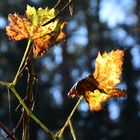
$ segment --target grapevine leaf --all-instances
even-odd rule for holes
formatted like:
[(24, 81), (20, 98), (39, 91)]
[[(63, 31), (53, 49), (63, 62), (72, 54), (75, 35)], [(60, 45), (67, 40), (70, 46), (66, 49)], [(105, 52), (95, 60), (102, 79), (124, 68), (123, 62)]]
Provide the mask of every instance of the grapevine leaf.
[(122, 67), (123, 61), (124, 51), (116, 50), (117, 51), (112, 51), (109, 53), (104, 53), (102, 56), (99, 52), (96, 60), (96, 64), (95, 69), (96, 67), (94, 74), (94, 78), (98, 81), (99, 85), (100, 88), (107, 89), (111, 89), (119, 83), (120, 83), (120, 77), (122, 73)]
[(125, 96), (125, 91), (114, 87), (121, 82), (120, 77), (122, 73), (122, 67), (123, 63), (124, 51), (122, 50), (115, 50), (117, 51), (112, 51), (109, 53), (104, 53), (102, 56), (99, 52), (97, 59), (96, 57), (96, 65), (94, 74), (91, 74), (84, 78), (78, 81), (71, 89), (68, 94), (69, 96), (73, 98), (79, 95), (83, 95), (89, 105), (91, 111), (97, 111), (102, 109), (102, 103), (106, 102), (111, 98), (113, 97), (114, 98)]
[(8, 19), (9, 20), (11, 24), (8, 26), (6, 28), (7, 33), (11, 39), (16, 40), (16, 41), (24, 39), (29, 37), (29, 35), (26, 27), (28, 26), (28, 29), (31, 25), (30, 21), (27, 20), (27, 18), (22, 17), (19, 15), (15, 13), (13, 14), (9, 14)]
[(101, 92), (97, 89), (92, 92), (86, 91), (84, 97), (85, 95), (85, 98), (90, 108), (90, 110), (94, 111), (98, 111), (102, 109), (102, 108), (101, 104), (108, 101), (108, 100), (111, 96), (105, 93)]
[(9, 22), (10, 20), (10, 25), (6, 27), (6, 30), (7, 34), (10, 38), (11, 39), (16, 40), (16, 41), (28, 38), (32, 40), (33, 42), (34, 57), (43, 56), (44, 56), (48, 48), (53, 46), (54, 44), (58, 43), (63, 40), (64, 40), (66, 35), (63, 31), (64, 28), (66, 24), (65, 20), (64, 22), (63, 22), (58, 19), (44, 26), (43, 25), (49, 21), (57, 15), (58, 11), (52, 8), (53, 9), (49, 9), (46, 7), (45, 9), (39, 8), (36, 10), (35, 8), (28, 5), (27, 6), (26, 14), (23, 16), (21, 16), (15, 13), (16, 14), (10, 14), (8, 18)]
[(32, 25), (37, 25), (38, 23), (38, 18), (39, 20), (37, 12), (35, 8), (28, 5), (27, 6), (26, 15), (29, 21), (30, 20), (32, 23)]

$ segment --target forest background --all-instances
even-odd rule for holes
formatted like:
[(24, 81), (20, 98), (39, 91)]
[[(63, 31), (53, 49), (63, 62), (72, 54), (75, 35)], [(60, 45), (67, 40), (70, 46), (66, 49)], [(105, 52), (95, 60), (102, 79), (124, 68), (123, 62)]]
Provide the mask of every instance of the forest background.
[[(34, 112), (41, 121), (46, 123), (51, 130), (56, 131), (62, 127), (67, 117), (76, 103), (76, 100), (70, 100), (67, 95), (68, 92), (74, 83), (78, 80), (93, 72), (94, 70), (95, 59), (99, 51), (101, 52), (119, 49), (126, 49), (125, 61), (123, 71), (122, 82), (119, 87), (126, 90), (127, 94), (127, 98), (114, 99), (104, 106), (104, 110), (97, 112), (90, 112), (88, 106), (85, 101), (80, 104), (72, 119), (73, 124), (76, 131), (77, 138), (80, 140), (89, 140), (93, 139), (100, 140), (129, 140), (140, 139), (139, 130), (140, 132), (140, 0), (125, 0), (121, 1), (117, 0), (74, 0), (74, 13), (71, 18), (65, 11), (61, 17), (69, 20), (66, 30), (68, 34), (66, 41), (51, 48), (43, 58), (39, 58), (35, 60), (35, 69), (37, 74), (38, 80), (34, 88), (34, 92), (36, 92), (36, 100), (34, 110)], [(9, 13), (19, 12), (17, 13), (23, 14), (25, 11), (27, 3), (32, 6), (45, 8), (47, 6), (51, 8), (56, 4), (56, 0), (51, 1), (47, 0), (1, 0), (0, 3), (0, 79), (4, 81), (12, 81), (24, 52), (26, 41), (18, 41), (20, 42), (9, 41), (8, 37), (5, 33), (5, 27), (8, 23), (7, 18)], [(8, 104), (7, 91), (5, 87), (0, 86), (0, 121), (8, 127), (9, 129), (16, 125), (20, 117), (21, 111), (15, 112), (15, 109), (19, 103), (15, 97), (11, 93), (11, 112), (9, 115), (9, 108)], [(48, 135), (35, 123), (31, 121), (31, 139), (36, 140), (44, 140), (49, 139)], [(19, 80), (19, 82), (17, 86), (19, 91), (24, 95), (25, 90), (26, 76)], [(65, 131), (64, 136), (66, 140), (72, 140), (71, 136), (68, 130)], [(0, 130), (0, 140), (6, 140), (1, 129)], [(16, 136), (20, 137), (20, 133), (22, 126), (16, 132)]]

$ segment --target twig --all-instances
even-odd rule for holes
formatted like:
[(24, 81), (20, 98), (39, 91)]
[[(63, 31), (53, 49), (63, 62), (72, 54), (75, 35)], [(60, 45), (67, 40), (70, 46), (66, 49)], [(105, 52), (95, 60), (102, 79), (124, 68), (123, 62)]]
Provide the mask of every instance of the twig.
[[(27, 66), (28, 62), (29, 55), (32, 53), (33, 45), (32, 45), (28, 51), (29, 51), (27, 58), (26, 58), (24, 66), (22, 67), (19, 73), (19, 77), (21, 74)], [(16, 107), (15, 111), (17, 111), (21, 104), (20, 104)], [(33, 73), (33, 79), (34, 77), (35, 73), (34, 75)], [(26, 100), (28, 99), (23, 99)]]
[(81, 101), (82, 101), (83, 97), (84, 96), (81, 96), (78, 101), (74, 107), (67, 120), (62, 128), (59, 132), (58, 137), (61, 138), (66, 127), (68, 126), (69, 122), (77, 108)]
[(66, 3), (66, 4), (59, 12), (56, 16), (41, 26), (45, 26), (51, 23), (52, 22), (54, 22), (61, 14), (72, 2), (73, 1), (70, 1)]
[(30, 48), (31, 40), (29, 38), (25, 52), (22, 59), (19, 67), (14, 79), (12, 83), (14, 86), (16, 84), (18, 77), (20, 74), (21, 69), (25, 61)]
[(8, 102), (9, 114), (10, 119), (11, 117), (11, 98), (9, 88), (7, 86), (7, 92), (8, 98)]
[[(26, 104), (30, 110), (31, 110), (33, 98), (32, 92), (33, 92), (34, 76), (35, 75), (34, 71), (33, 62), (33, 52), (32, 49), (29, 53), (27, 60), (27, 64), (28, 76), (27, 88), (25, 102), (26, 100)], [(23, 114), (24, 112), (23, 119), (23, 131), (22, 140), (29, 140), (30, 138), (30, 124), (29, 126), (30, 122), (30, 117), (27, 113), (27, 112), (24, 111)]]
[(16, 126), (12, 131), (14, 133), (15, 133), (21, 122), (23, 118), (23, 111), (18, 122)]
[(24, 62), (24, 66), (22, 66), (21, 70), (20, 68), (19, 77), (20, 77), (27, 66), (28, 62), (27, 61), (31, 52), (32, 52), (33, 46), (34, 45), (30, 46), (30, 47), (28, 51), (28, 56), (26, 56), (26, 60)]
[(15, 95), (16, 97), (24, 108), (29, 116), (37, 123), (41, 126), (39, 127), (41, 127), (55, 140), (56, 140), (56, 138), (54, 134), (40, 121), (29, 109), (19, 95), (19, 94), (16, 90), (12, 84), (9, 88), (10, 88)]
[(7, 138), (10, 138), (12, 140), (17, 140), (13, 134), (13, 133), (10, 132), (7, 127), (4, 126), (2, 122), (0, 122), (0, 129), (1, 127), (6, 134), (7, 134)]
[(70, 129), (73, 139), (73, 140), (77, 140), (76, 137), (75, 133), (71, 120), (69, 120), (69, 125)]
[(72, 17), (73, 11), (73, 0), (58, 0), (58, 1), (54, 7), (54, 9), (56, 9), (61, 10), (62, 6), (66, 6), (64, 4), (66, 3), (67, 5), (67, 2), (71, 2), (69, 6), (68, 4), (69, 10), (69, 12)]
[(2, 81), (0, 81), (0, 85), (2, 85), (8, 87), (9, 87), (11, 83)]

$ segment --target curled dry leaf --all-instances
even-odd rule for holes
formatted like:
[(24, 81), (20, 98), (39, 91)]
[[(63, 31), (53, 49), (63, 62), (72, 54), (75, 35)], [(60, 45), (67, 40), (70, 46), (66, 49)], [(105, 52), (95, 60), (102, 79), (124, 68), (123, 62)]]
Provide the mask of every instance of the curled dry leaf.
[(47, 49), (55, 44), (60, 42), (60, 41), (64, 40), (66, 35), (65, 34), (63, 31), (64, 28), (66, 24), (65, 20), (64, 22), (63, 22), (58, 19), (44, 26), (43, 25), (49, 21), (57, 15), (58, 11), (54, 9), (50, 9), (46, 8), (45, 9), (39, 8), (37, 10), (33, 7), (30, 7), (31, 6), (27, 5), (26, 15), (22, 16), (18, 15), (17, 13), (9, 15), (8, 18), (10, 25), (6, 27), (6, 30), (7, 34), (10, 38), (11, 39), (16, 40), (16, 41), (28, 38), (32, 40), (33, 42), (34, 57), (43, 56), (45, 55)]
[(109, 53), (104, 53), (102, 56), (99, 52), (97, 59), (96, 57), (96, 63), (95, 72), (92, 74), (78, 81), (71, 89), (68, 94), (69, 96), (73, 98), (77, 96), (82, 95), (84, 96), (89, 106), (91, 111), (97, 111), (102, 109), (102, 103), (106, 102), (111, 98), (113, 97), (114, 98), (125, 96), (125, 91), (114, 87), (121, 82), (120, 79), (122, 72), (123, 59), (124, 55), (124, 51), (122, 50), (115, 50), (117, 51), (112, 51)]

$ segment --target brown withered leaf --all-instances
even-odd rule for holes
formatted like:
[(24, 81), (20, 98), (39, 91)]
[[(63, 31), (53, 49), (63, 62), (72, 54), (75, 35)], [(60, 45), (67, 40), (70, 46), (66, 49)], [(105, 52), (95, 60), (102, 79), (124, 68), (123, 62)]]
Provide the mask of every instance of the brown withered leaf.
[(90, 75), (89, 75), (86, 77), (80, 80), (76, 83), (74, 85), (71, 89), (68, 94), (68, 96), (73, 98), (77, 96), (78, 95), (84, 95), (87, 91), (91, 92), (97, 89), (98, 85), (98, 83), (95, 78), (94, 78), (92, 74)]
[(65, 21), (63, 22), (58, 19), (44, 26), (42, 26), (53, 18), (58, 14), (58, 11), (54, 9), (49, 9), (46, 7), (45, 9), (39, 8), (37, 10), (33, 7), (30, 7), (28, 4), (27, 6), (26, 15), (22, 16), (19, 15), (15, 13), (16, 14), (10, 14), (8, 18), (10, 25), (6, 27), (6, 30), (7, 34), (10, 38), (11, 39), (16, 40), (16, 41), (28, 38), (32, 40), (33, 41), (33, 45), (34, 57), (43, 56), (44, 56), (48, 48), (53, 46), (54, 44), (58, 43), (63, 40), (64, 40), (66, 35), (64, 31), (63, 33), (64, 26), (65, 28), (66, 23)]
[(122, 71), (123, 59), (124, 55), (124, 51), (122, 50), (115, 50), (117, 51), (112, 51), (109, 53), (104, 53), (102, 56), (99, 52), (97, 59), (96, 57), (96, 66), (94, 74), (92, 74), (78, 81), (71, 89), (68, 94), (68, 96), (73, 98), (77, 96), (82, 95), (84, 96), (89, 106), (91, 111), (97, 111), (102, 109), (102, 103), (106, 102), (111, 98), (113, 97), (114, 98), (125, 96), (125, 91), (114, 87), (120, 83), (120, 78)]
[(10, 25), (6, 27), (7, 34), (8, 34), (10, 38), (17, 41), (20, 40), (24, 39), (29, 37), (29, 35), (26, 27), (29, 26), (31, 26), (30, 20), (29, 22), (27, 19), (28, 18), (22, 17), (19, 15), (15, 13), (13, 14), (9, 14), (8, 19), (8, 20), (10, 23)]
[(36, 39), (35, 37), (34, 41), (34, 45), (33, 49), (34, 55), (35, 57), (40, 56), (44, 56), (46, 52), (47, 49), (53, 46), (53, 45), (58, 43), (65, 39), (66, 34), (64, 32), (60, 31), (62, 27), (63, 29), (66, 23), (65, 21), (62, 25), (61, 23), (61, 26), (59, 26), (56, 28), (60, 27), (60, 29), (55, 30), (54, 28), (54, 31), (49, 33), (46, 35)]

